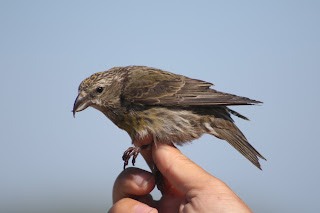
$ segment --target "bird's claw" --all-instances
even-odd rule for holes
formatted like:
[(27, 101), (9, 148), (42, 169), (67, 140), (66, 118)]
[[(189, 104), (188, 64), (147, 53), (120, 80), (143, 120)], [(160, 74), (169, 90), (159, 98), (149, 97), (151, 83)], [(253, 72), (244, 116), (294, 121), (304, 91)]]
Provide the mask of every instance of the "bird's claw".
[(141, 150), (141, 147), (129, 147), (124, 153), (122, 157), (122, 158), (124, 162), (124, 170), (128, 164), (128, 162), (132, 155), (133, 159), (132, 157), (132, 162), (133, 166), (134, 166), (136, 159), (139, 154)]
[(124, 170), (128, 164), (129, 159), (130, 161), (131, 156), (133, 157), (132, 160), (133, 167), (135, 163), (137, 157), (141, 151), (141, 150), (148, 149), (146, 148), (151, 147), (149, 143), (148, 145), (144, 145), (137, 147), (139, 146), (135, 147), (129, 147), (123, 154), (122, 158), (124, 162)]

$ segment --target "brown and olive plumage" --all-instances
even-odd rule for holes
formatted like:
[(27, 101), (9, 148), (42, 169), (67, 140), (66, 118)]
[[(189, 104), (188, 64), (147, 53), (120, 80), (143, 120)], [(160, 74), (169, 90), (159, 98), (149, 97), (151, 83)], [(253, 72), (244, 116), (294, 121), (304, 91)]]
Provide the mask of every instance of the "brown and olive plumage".
[[(226, 93), (219, 92), (211, 88), (212, 84), (207, 82), (186, 77), (154, 68), (142, 66), (128, 66), (126, 67), (116, 67), (104, 72), (94, 74), (82, 82), (79, 87), (79, 94), (74, 104), (73, 113), (83, 110), (88, 107), (91, 106), (99, 110), (115, 123), (118, 127), (127, 131), (131, 138), (133, 143), (149, 138), (150, 142), (159, 143), (174, 143), (180, 145), (198, 138), (204, 133), (208, 133), (226, 141), (230, 144), (257, 167), (261, 169), (258, 158), (265, 159), (255, 148), (250, 145), (245, 137), (235, 124), (229, 113), (244, 119), (248, 119), (226, 106), (241, 105), (249, 105), (256, 104), (261, 102), (238, 96)], [(132, 153), (127, 153), (129, 158)]]

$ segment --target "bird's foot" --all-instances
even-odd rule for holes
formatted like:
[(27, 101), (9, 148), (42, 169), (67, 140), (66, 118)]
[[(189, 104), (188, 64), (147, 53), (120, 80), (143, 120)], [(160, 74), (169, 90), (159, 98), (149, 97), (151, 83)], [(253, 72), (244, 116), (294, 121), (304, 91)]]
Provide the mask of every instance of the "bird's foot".
[(122, 158), (124, 162), (124, 170), (128, 164), (129, 159), (130, 161), (131, 155), (132, 157), (132, 163), (134, 167), (135, 161), (137, 157), (141, 151), (141, 150), (145, 149), (150, 145), (143, 145), (145, 146), (135, 147), (129, 147), (124, 153), (122, 157)]

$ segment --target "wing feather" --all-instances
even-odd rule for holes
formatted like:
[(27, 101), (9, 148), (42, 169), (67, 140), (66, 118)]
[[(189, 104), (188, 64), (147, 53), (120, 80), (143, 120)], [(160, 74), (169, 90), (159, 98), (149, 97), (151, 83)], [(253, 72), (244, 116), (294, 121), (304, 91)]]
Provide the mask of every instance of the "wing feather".
[(226, 93), (220, 92), (210, 88), (213, 84), (200, 80), (194, 79), (153, 68), (136, 66), (130, 69), (127, 82), (122, 92), (122, 98), (132, 103), (147, 105), (179, 106), (195, 106), (199, 105), (208, 106), (217, 106), (240, 105), (247, 105), (256, 104), (261, 102), (247, 98)]

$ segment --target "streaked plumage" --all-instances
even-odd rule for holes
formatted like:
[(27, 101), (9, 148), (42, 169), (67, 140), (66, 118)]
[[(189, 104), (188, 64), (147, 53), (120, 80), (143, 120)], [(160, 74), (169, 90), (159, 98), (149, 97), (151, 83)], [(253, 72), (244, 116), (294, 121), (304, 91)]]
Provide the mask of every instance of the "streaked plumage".
[(258, 158), (265, 159), (259, 152), (250, 145), (245, 137), (235, 124), (229, 113), (244, 119), (248, 119), (226, 106), (241, 105), (249, 105), (262, 103), (251, 99), (217, 91), (211, 88), (213, 84), (153, 68), (142, 66), (128, 66), (126, 67), (116, 67), (104, 72), (97, 73), (84, 80), (79, 87), (79, 94), (74, 105), (73, 113), (83, 110), (89, 106), (91, 106), (101, 111), (120, 128), (128, 132), (131, 138), (133, 143), (146, 138), (150, 138), (150, 142), (159, 143), (171, 143), (182, 144), (198, 138), (204, 133), (208, 133), (226, 141), (235, 148), (256, 166), (261, 169)]

